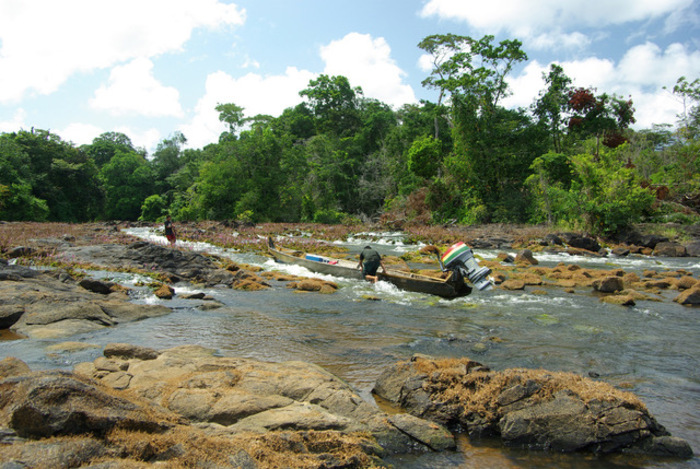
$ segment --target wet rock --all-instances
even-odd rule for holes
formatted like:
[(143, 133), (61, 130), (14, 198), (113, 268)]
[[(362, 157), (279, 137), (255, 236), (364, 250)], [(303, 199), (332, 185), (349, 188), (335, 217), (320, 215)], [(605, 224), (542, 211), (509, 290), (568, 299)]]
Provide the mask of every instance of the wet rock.
[(155, 296), (161, 299), (172, 299), (175, 294), (175, 290), (170, 286), (166, 284), (161, 284), (154, 292)]
[(537, 259), (535, 259), (533, 254), (531, 250), (527, 249), (524, 249), (518, 253), (515, 258), (515, 264), (537, 265), (538, 263)]
[(147, 360), (153, 360), (160, 356), (160, 352), (154, 349), (146, 347), (122, 343), (111, 343), (106, 345), (103, 353), (105, 357), (112, 358), (120, 358), (125, 360), (136, 359), (144, 361)]
[(500, 288), (507, 290), (513, 291), (518, 290), (524, 290), (525, 286), (525, 281), (518, 279), (509, 279), (500, 284)]
[(613, 293), (621, 291), (624, 287), (624, 284), (622, 278), (615, 276), (609, 276), (604, 278), (595, 280), (593, 282), (593, 286), (594, 290), (599, 292), (606, 293)]
[(612, 254), (617, 257), (627, 257), (630, 253), (630, 249), (626, 247), (616, 247), (611, 250)]
[(629, 295), (606, 295), (601, 298), (602, 302), (610, 304), (614, 304), (624, 306), (635, 306), (635, 300), (633, 296)]
[(654, 256), (663, 257), (687, 257), (686, 248), (682, 245), (675, 242), (660, 242), (654, 247), (653, 254)]
[(483, 370), (479, 364), (468, 359), (440, 359), (423, 356), (416, 356), (409, 361), (397, 363), (382, 373), (372, 392), (415, 415), (442, 423), (461, 426), (472, 436), (496, 436), (509, 446), (569, 452), (582, 451), (597, 453), (632, 452), (687, 458), (692, 456), (692, 451), (686, 441), (672, 437), (649, 413), (645, 406), (633, 394), (620, 391), (605, 383), (569, 373), (516, 369), (494, 372)]
[(558, 236), (562, 239), (564, 243), (573, 248), (582, 249), (586, 251), (597, 253), (601, 248), (597, 241), (593, 238), (585, 234), (568, 232), (566, 233), (559, 233)]
[(158, 305), (142, 305), (129, 302), (127, 296), (104, 295), (85, 290), (72, 280), (61, 276), (59, 272), (50, 271), (46, 272), (28, 269), (10, 269), (17, 266), (6, 266), (5, 271), (18, 275), (14, 281), (0, 281), (0, 319), (5, 326), (20, 334), (30, 337), (41, 337), (48, 338), (69, 336), (81, 332), (91, 331), (125, 322), (168, 314), (171, 309)]
[(107, 295), (117, 290), (117, 284), (113, 282), (99, 280), (87, 278), (80, 280), (79, 285), (89, 291), (100, 294)]
[(700, 287), (694, 287), (684, 291), (677, 296), (673, 301), (685, 306), (695, 306), (700, 305)]
[(699, 280), (692, 277), (692, 276), (685, 275), (681, 277), (676, 281), (676, 286), (679, 290), (683, 290), (690, 289), (697, 285), (698, 285)]
[(338, 285), (336, 283), (315, 278), (310, 278), (306, 279), (303, 279), (297, 282), (289, 283), (290, 288), (294, 288), (301, 291), (313, 292), (326, 293), (334, 293), (338, 289)]

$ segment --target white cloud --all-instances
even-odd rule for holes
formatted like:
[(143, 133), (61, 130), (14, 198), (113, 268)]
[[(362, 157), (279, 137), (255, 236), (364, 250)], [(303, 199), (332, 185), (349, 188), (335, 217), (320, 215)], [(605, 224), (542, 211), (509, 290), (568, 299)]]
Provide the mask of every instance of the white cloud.
[(324, 73), (331, 75), (341, 75), (347, 77), (352, 86), (361, 86), (365, 96), (377, 99), (393, 106), (400, 106), (404, 104), (418, 102), (411, 86), (402, 82), (406, 74), (395, 62), (391, 57), (391, 49), (383, 38), (372, 39), (369, 34), (350, 33), (340, 40), (334, 41), (321, 48), (321, 57), (326, 63)]
[[(630, 97), (634, 103), (636, 121), (635, 128), (649, 128), (654, 124), (675, 123), (677, 114), (681, 113), (681, 105), (664, 86), (671, 90), (679, 76), (700, 77), (700, 51), (689, 51), (681, 44), (673, 44), (663, 50), (651, 42), (629, 49), (618, 63), (606, 59), (590, 58), (560, 63), (566, 75), (571, 78), (575, 87), (594, 88), (600, 93), (613, 93), (623, 97)], [(528, 107), (546, 86), (541, 76), (549, 72), (549, 64), (544, 65), (532, 60), (524, 69), (521, 74), (508, 80), (513, 92), (512, 96), (504, 100), (503, 104), (508, 107)]]
[(263, 76), (258, 74), (249, 73), (239, 78), (235, 78), (221, 71), (210, 74), (207, 78), (205, 94), (196, 104), (195, 115), (191, 122), (179, 128), (187, 139), (189, 147), (200, 148), (210, 143), (217, 142), (220, 134), (226, 130), (226, 126), (219, 121), (219, 116), (215, 108), (219, 103), (233, 103), (244, 108), (244, 115), (249, 118), (259, 114), (278, 116), (287, 108), (295, 106), (303, 101), (298, 93), (307, 87), (310, 80), (315, 79), (316, 75), (311, 72), (288, 66), (284, 75)]
[(94, 139), (104, 132), (104, 130), (97, 126), (91, 124), (77, 123), (72, 123), (65, 128), (57, 132), (61, 137), (62, 140), (70, 142), (76, 145), (91, 144)]
[(22, 108), (18, 108), (14, 113), (11, 119), (4, 121), (0, 121), (0, 132), (15, 132), (22, 128), (26, 128), (25, 122), (27, 113)]
[(90, 106), (95, 109), (108, 111), (114, 115), (137, 114), (152, 117), (167, 116), (182, 117), (183, 112), (179, 102), (179, 93), (176, 88), (164, 86), (153, 77), (153, 64), (149, 59), (141, 58), (132, 61), (126, 65), (116, 67), (111, 71), (108, 86), (102, 86), (96, 90), (94, 98), (90, 100)]
[(560, 31), (569, 31), (576, 28), (600, 28), (637, 21), (644, 21), (667, 16), (667, 27), (677, 26), (681, 23), (670, 18), (677, 18), (679, 11), (688, 10), (694, 0), (618, 0), (614, 2), (607, 0), (492, 0), (488, 2), (457, 0), (430, 0), (424, 6), (421, 12), (422, 17), (436, 17), (440, 19), (462, 21), (479, 30), (492, 34), (506, 32), (524, 40), (541, 46), (551, 42), (551, 38), (559, 38), (565, 42), (557, 44), (560, 48), (568, 43), (578, 46), (577, 41), (585, 37), (579, 32), (564, 34)]
[(138, 57), (151, 57), (180, 50), (196, 28), (215, 28), (227, 25), (241, 25), (245, 20), (245, 11), (232, 4), (225, 4), (218, 0), (109, 0), (105, 1), (83, 0), (42, 0), (24, 1), (0, 0), (0, 71), (12, 70), (12, 73), (0, 73), (0, 102), (16, 101), (29, 92), (48, 94), (54, 92), (72, 74), (106, 67)]

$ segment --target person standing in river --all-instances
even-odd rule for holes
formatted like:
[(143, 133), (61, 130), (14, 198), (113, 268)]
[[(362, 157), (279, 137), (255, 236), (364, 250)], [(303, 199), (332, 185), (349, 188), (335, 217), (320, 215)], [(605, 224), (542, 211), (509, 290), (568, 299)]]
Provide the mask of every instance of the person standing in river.
[(380, 254), (369, 245), (364, 248), (359, 257), (358, 269), (362, 269), (363, 274), (365, 279), (374, 283), (376, 283), (378, 279), (376, 275), (377, 270), (381, 265), (383, 273), (386, 273), (386, 269), (384, 265)]
[(174, 246), (176, 242), (176, 233), (170, 215), (167, 215), (165, 220), (164, 227), (165, 236), (168, 241), (170, 245)]

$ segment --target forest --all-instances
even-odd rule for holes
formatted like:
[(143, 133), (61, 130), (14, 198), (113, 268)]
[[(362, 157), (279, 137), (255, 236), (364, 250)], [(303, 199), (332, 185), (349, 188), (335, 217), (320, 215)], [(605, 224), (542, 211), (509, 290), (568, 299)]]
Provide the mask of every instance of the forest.
[(46, 130), (33, 129), (0, 134), (0, 220), (80, 222), (107, 220), (160, 221), (169, 213), (175, 221), (232, 220), (243, 222), (381, 223), (397, 228), (410, 224), (458, 224), (511, 223), (544, 224), (587, 231), (600, 235), (614, 235), (639, 222), (697, 224), (700, 220), (700, 78), (679, 77), (671, 92), (684, 104), (676, 122), (636, 131), (629, 127), (635, 123), (633, 100), (574, 85), (562, 67), (553, 63), (544, 78), (545, 85), (529, 108), (507, 109), (500, 104), (508, 94), (508, 74), (528, 58), (519, 40), (495, 41), (493, 36), (474, 38), (449, 34), (425, 37), (417, 46), (433, 56), (433, 68), (422, 85), (437, 92), (437, 102), (424, 101), (395, 108), (366, 96), (345, 77), (321, 75), (300, 92), (300, 102), (277, 117), (266, 115), (246, 116), (245, 109), (233, 103), (219, 103), (215, 109), (226, 128), (217, 141), (199, 149), (187, 148), (186, 136), (177, 131), (159, 143), (152, 155), (133, 145), (127, 134), (105, 132), (86, 145), (75, 145)]

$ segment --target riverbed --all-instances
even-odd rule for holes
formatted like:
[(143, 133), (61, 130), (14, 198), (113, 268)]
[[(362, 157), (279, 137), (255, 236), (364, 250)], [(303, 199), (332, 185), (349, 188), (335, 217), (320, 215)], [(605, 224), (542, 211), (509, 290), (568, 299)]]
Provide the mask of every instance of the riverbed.
[[(185, 344), (198, 344), (215, 349), (222, 355), (246, 357), (270, 361), (301, 360), (316, 363), (347, 381), (372, 403), (371, 387), (378, 376), (389, 365), (417, 353), (455, 357), (467, 356), (496, 370), (523, 367), (574, 372), (608, 382), (640, 396), (656, 419), (673, 434), (688, 441), (696, 454), (700, 451), (700, 374), (697, 355), (700, 338), (699, 309), (684, 307), (670, 301), (678, 292), (670, 290), (662, 301), (639, 301), (632, 308), (603, 303), (587, 288), (568, 294), (560, 288), (537, 287), (538, 292), (491, 290), (452, 300), (401, 291), (389, 284), (325, 277), (341, 286), (335, 294), (298, 293), (273, 280), (270, 290), (247, 292), (221, 288), (203, 289), (176, 283), (174, 300), (159, 300), (137, 282), (144, 279), (132, 274), (90, 272), (94, 276), (106, 278), (134, 288), (136, 302), (164, 304), (174, 309), (172, 314), (62, 339), (0, 341), (0, 357), (18, 356), (35, 369), (70, 368), (77, 363), (94, 360), (108, 342), (125, 342), (162, 349)], [(700, 458), (679, 462), (617, 456), (601, 458), (584, 455), (563, 455), (505, 448), (495, 441), (472, 441), (460, 436), (460, 451), (436, 454), (400, 455), (390, 460), (397, 468), (556, 467), (579, 468), (672, 467), (700, 467)], [(591, 258), (536, 253), (540, 265), (553, 266), (560, 262), (594, 268), (621, 268), (629, 272), (684, 269), (700, 277), (700, 259), (636, 257), (618, 258)], [(201, 243), (177, 243), (189, 249), (209, 252), (240, 262), (299, 275), (317, 276), (301, 268), (278, 264), (264, 256), (240, 253)], [(372, 234), (372, 244), (384, 255), (398, 255), (419, 247), (404, 244), (399, 233)], [(207, 301), (180, 299), (180, 295), (194, 291), (208, 293), (224, 306), (216, 309), (199, 308)], [(131, 228), (128, 233), (165, 245), (165, 238), (147, 228)], [(52, 346), (65, 341), (81, 342), (96, 346), (69, 352), (55, 351)], [(364, 238), (336, 241), (356, 253), (369, 242)], [(476, 251), (484, 259), (496, 258), (497, 251)], [(284, 246), (284, 237), (276, 241)]]

